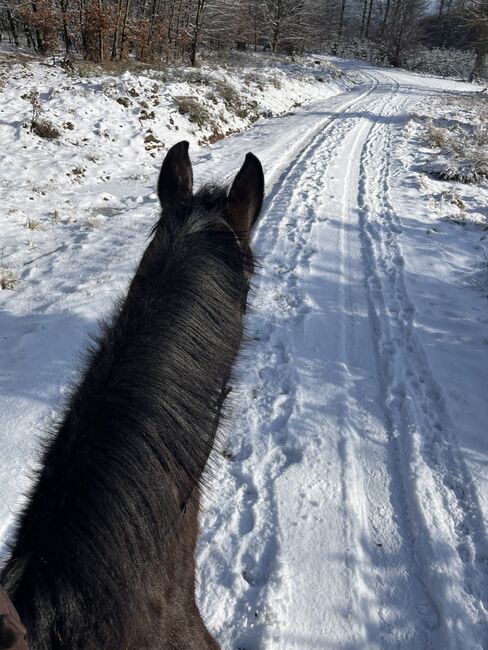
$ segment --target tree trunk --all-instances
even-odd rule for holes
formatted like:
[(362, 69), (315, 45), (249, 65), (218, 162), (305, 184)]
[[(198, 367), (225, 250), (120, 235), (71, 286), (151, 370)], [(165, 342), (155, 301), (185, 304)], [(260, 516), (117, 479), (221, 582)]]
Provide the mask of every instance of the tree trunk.
[(362, 14), (361, 29), (360, 33), (361, 37), (364, 37), (365, 33), (366, 16), (367, 14), (368, 0), (363, 0), (363, 9)]
[(68, 0), (60, 0), (60, 8), (62, 16), (63, 38), (65, 45), (66, 54), (69, 54), (71, 49), (71, 39), (69, 35), (68, 26), (66, 20), (66, 14), (68, 7)]
[[(172, 0), (171, 3), (168, 22), (168, 31), (167, 33), (168, 43), (171, 43), (173, 23), (175, 15), (176, 1)], [(181, 3), (180, 1), (180, 6), (178, 10), (178, 16), (177, 23), (179, 26), (179, 20), (181, 7)]]
[(387, 0), (385, 8), (385, 11), (380, 31), (380, 37), (382, 37), (384, 33), (387, 24), (388, 16), (390, 8), (390, 1), (392, 0)]
[(483, 78), (485, 74), (486, 59), (486, 55), (488, 50), (488, 43), (482, 42), (478, 42), (476, 49), (476, 56), (474, 66), (469, 78), (470, 81)]
[(339, 23), (338, 36), (338, 40), (341, 40), (342, 36), (344, 21), (344, 17), (346, 4), (346, 0), (342, 0), (340, 16)]
[(119, 58), (122, 59), (123, 57), (123, 53), (126, 33), (127, 27), (128, 16), (130, 4), (130, 0), (125, 0), (125, 6), (122, 25)]
[(366, 25), (365, 32), (365, 38), (368, 39), (372, 12), (373, 4), (373, 0), (369, 0), (369, 7)]
[[(44, 54), (46, 50), (46, 48), (42, 32), (37, 28), (35, 30), (37, 47), (37, 51), (42, 54)], [(37, 14), (37, 4), (34, 0), (31, 5), (32, 7), (32, 11)]]
[(121, 28), (120, 28), (122, 9), (122, 0), (118, 0), (115, 27), (111, 57), (112, 61), (120, 58)]
[[(446, 33), (448, 24), (450, 17), (450, 12), (452, 5), (452, 0), (449, 0), (445, 14), (442, 24), (441, 34), (440, 35), (440, 43), (441, 47), (445, 47)], [(444, 3), (445, 0), (443, 0)]]
[(206, 2), (206, 0), (198, 0), (197, 5), (196, 17), (195, 22), (195, 26), (192, 40), (191, 45), (190, 64), (195, 67), (197, 49), (201, 31), (204, 11)]
[(395, 67), (399, 67), (401, 64), (401, 54), (404, 48), (405, 43), (404, 40), (404, 35), (407, 16), (407, 8), (403, 6), (403, 13), (401, 17), (400, 29), (396, 36), (396, 41), (394, 59), (392, 62)]
[[(185, 10), (182, 16), (182, 20), (180, 24), (181, 28), (179, 33), (184, 35), (181, 42), (181, 60), (182, 64), (185, 61), (185, 57), (188, 53), (188, 49), (189, 45), (184, 36), (188, 36), (190, 33), (190, 28), (191, 18), (193, 10), (193, 0), (189, 0), (186, 5)], [(190, 42), (190, 57), (191, 55), (191, 40)], [(200, 0), (196, 1), (200, 3)], [(176, 48), (176, 42), (175, 45)]]
[[(99, 60), (102, 65), (104, 62), (104, 44), (102, 24), (100, 25), (99, 34)], [(103, 12), (102, 0), (98, 0), (98, 6), (100, 14), (100, 22), (102, 19), (102, 10)]]
[(281, 28), (283, 4), (282, 0), (277, 0), (277, 10), (275, 14), (275, 23), (273, 31), (272, 40), (272, 52), (275, 53), (281, 34)]
[(82, 44), (83, 58), (87, 59), (89, 55), (88, 50), (88, 45), (86, 29), (84, 17), (85, 13), (85, 9), (84, 0), (79, 0), (79, 13), (80, 29)]
[(179, 3), (178, 7), (176, 25), (174, 33), (173, 60), (176, 60), (176, 55), (177, 43), (179, 39), (180, 26), (181, 22), (182, 4), (182, 0), (180, 0)]
[[(141, 48), (141, 59), (144, 60), (148, 54), (152, 57), (152, 54), (154, 50), (154, 47), (152, 47), (153, 39), (154, 28), (159, 15), (159, 4), (158, 0), (153, 0), (152, 5), (150, 20), (149, 34), (147, 39), (145, 43)], [(147, 53), (146, 50), (146, 44), (147, 46)]]
[(257, 12), (254, 13), (253, 30), (253, 36), (254, 52), (257, 52), (258, 40), (258, 29), (257, 16)]
[(29, 27), (26, 25), (24, 25), (24, 31), (26, 38), (27, 42), (27, 46), (35, 51), (36, 47), (35, 42), (31, 31)]
[(19, 43), (15, 22), (12, 15), (10, 10), (8, 8), (6, 11), (10, 32), (12, 36), (14, 43), (16, 47), (19, 47)]

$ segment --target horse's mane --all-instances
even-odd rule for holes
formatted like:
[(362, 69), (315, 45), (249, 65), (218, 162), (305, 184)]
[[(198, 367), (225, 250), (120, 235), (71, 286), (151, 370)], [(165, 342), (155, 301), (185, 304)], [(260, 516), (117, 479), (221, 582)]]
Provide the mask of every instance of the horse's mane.
[(127, 632), (123, 628), (137, 604), (137, 594), (154, 590), (154, 608), (158, 601), (155, 574), (165, 570), (166, 551), (205, 467), (215, 438), (222, 397), (242, 335), (240, 311), (247, 291), (246, 275), (252, 268), (252, 257), (220, 215), (227, 194), (226, 187), (206, 186), (185, 204), (166, 208), (152, 231), (152, 238), (124, 299), (118, 302), (85, 353), (85, 366), (66, 403), (57, 425), (46, 436), (39, 470), (22, 515), (9, 559), (0, 579), (14, 601), (25, 626), (36, 636), (29, 639), (33, 650), (67, 648), (59, 639), (78, 639), (73, 648), (119, 650), (108, 641), (108, 630), (120, 629), (121, 640)]

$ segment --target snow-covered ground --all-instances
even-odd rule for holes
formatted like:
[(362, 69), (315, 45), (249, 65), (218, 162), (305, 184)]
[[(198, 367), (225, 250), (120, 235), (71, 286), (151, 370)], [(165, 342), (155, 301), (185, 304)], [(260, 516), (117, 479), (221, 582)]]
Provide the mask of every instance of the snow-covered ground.
[[(207, 624), (226, 650), (289, 649), (488, 649), (488, 483), (487, 479), (488, 283), (476, 265), (482, 262), (488, 204), (488, 187), (444, 183), (425, 175), (425, 160), (433, 154), (425, 142), (418, 115), (446, 114), (446, 101), (478, 89), (466, 84), (348, 62), (333, 61), (361, 83), (338, 95), (339, 87), (318, 81), (325, 95), (289, 114), (260, 121), (246, 132), (193, 151), (196, 182), (227, 177), (236, 172), (248, 150), (261, 157), (266, 173), (267, 197), (254, 242), (261, 263), (248, 322), (249, 343), (241, 361), (234, 398), (234, 424), (227, 429), (205, 502), (199, 551), (200, 581), (199, 602)], [(54, 71), (39, 68), (33, 76), (4, 84), (0, 116), (0, 136), (9, 145), (0, 152), (1, 265), (18, 276), (14, 291), (0, 291), (1, 473), (0, 535), (6, 539), (35, 458), (38, 441), (78, 361), (77, 352), (85, 335), (124, 287), (144, 247), (147, 233), (158, 212), (154, 188), (159, 155), (153, 160), (137, 140), (136, 118), (107, 111), (110, 104), (81, 82), (73, 99), (70, 90), (58, 95), (49, 117), (61, 123), (72, 108), (78, 146), (64, 135), (61, 142), (42, 143), (20, 126), (27, 114), (23, 88), (36, 84), (48, 105), (53, 100)], [(100, 133), (121, 123), (121, 138), (89, 136), (83, 111), (98, 115)], [(448, 218), (461, 203), (472, 218), (467, 226)], [(170, 138), (164, 137), (165, 145), (187, 136), (188, 122)], [(86, 161), (82, 137), (90, 138), (86, 150), (100, 157), (91, 166)], [(84, 174), (66, 175), (83, 157)], [(28, 218), (40, 224), (25, 228)]]

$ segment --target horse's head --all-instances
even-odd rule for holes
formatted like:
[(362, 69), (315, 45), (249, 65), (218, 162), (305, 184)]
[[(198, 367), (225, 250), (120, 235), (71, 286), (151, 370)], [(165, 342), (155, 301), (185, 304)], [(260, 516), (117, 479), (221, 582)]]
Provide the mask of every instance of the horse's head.
[[(207, 206), (213, 209), (219, 208), (221, 217), (232, 229), (243, 247), (248, 247), (252, 229), (256, 221), (262, 206), (264, 190), (264, 175), (260, 161), (252, 153), (248, 153), (240, 170), (237, 174), (224, 201), (220, 201), (220, 206), (215, 205)], [(193, 192), (193, 174), (191, 162), (188, 153), (189, 143), (184, 140), (171, 147), (163, 162), (158, 182), (158, 194), (163, 210), (170, 208), (176, 209), (180, 206), (189, 206), (196, 197), (204, 199), (212, 188), (204, 187), (202, 191), (194, 197)], [(217, 198), (222, 198), (220, 192)]]
[(251, 152), (247, 154), (244, 163), (230, 186), (206, 185), (195, 194), (193, 192), (193, 171), (188, 153), (189, 143), (182, 140), (169, 150), (163, 162), (158, 182), (158, 194), (163, 212), (162, 220), (171, 219), (171, 214), (177, 221), (188, 218), (190, 214), (198, 215), (201, 223), (207, 221), (209, 231), (231, 234), (227, 239), (232, 246), (238, 245), (245, 257), (244, 274), (246, 289), (242, 305), (245, 309), (248, 283), (253, 270), (250, 242), (251, 234), (262, 207), (264, 191), (264, 175), (260, 161)]

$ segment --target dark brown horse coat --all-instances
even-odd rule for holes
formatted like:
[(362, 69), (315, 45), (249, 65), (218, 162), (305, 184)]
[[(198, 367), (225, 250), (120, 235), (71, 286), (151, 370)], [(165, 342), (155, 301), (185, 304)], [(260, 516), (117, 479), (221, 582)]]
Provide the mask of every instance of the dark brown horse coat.
[[(87, 356), (86, 366), (69, 399), (59, 423), (46, 440), (40, 469), (17, 525), (9, 557), (1, 573), (0, 580), (25, 625), (30, 650), (214, 650), (219, 647), (205, 627), (195, 602), (195, 545), (198, 533), (198, 514), (201, 477), (213, 446), (232, 368), (241, 343), (246, 299), (253, 267), (249, 238), (263, 201), (264, 176), (259, 161), (249, 153), (231, 187), (206, 186), (194, 194), (187, 142), (181, 142), (169, 150), (162, 167), (157, 190), (163, 210), (125, 298), (118, 303), (111, 318), (103, 325)], [(23, 629), (8, 602), (4, 631), (11, 648), (22, 648)]]
[(17, 612), (4, 590), (0, 586), (0, 650), (28, 650), (26, 639), (26, 631), (20, 620)]

